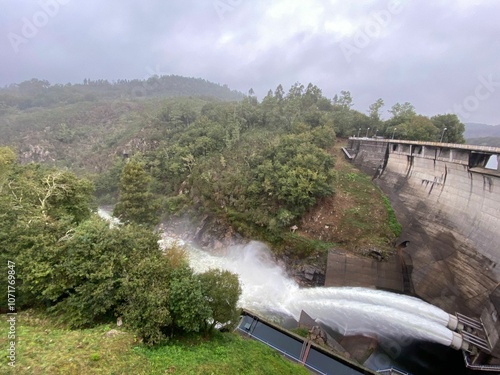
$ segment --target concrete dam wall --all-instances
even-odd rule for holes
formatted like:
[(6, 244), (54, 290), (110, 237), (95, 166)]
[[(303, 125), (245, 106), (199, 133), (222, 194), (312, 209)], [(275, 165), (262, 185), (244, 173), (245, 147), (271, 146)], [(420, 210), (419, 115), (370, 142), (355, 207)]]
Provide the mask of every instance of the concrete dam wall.
[(374, 176), (374, 181), (390, 199), (403, 230), (400, 241), (410, 240), (410, 244), (404, 251), (411, 256), (413, 267), (411, 276), (416, 295), (452, 313), (457, 312), (476, 316), (480, 315), (500, 280), (500, 172), (497, 167), (500, 148), (406, 141), (351, 138), (346, 153), (358, 167)]

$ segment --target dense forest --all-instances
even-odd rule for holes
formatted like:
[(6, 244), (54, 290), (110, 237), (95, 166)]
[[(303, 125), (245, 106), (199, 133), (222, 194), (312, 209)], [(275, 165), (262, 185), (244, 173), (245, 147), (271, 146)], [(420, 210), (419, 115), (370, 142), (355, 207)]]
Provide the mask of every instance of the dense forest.
[(46, 80), (33, 79), (5, 87), (0, 89), (0, 114), (8, 113), (14, 109), (25, 110), (32, 108), (49, 107), (85, 102), (93, 102), (101, 100), (118, 99), (132, 99), (136, 98), (193, 96), (211, 98), (215, 97), (222, 100), (241, 100), (244, 95), (227, 87), (212, 83), (202, 79), (190, 78), (172, 75), (168, 76), (160, 76), (155, 75), (147, 79), (121, 80), (111, 82), (103, 79), (93, 80), (85, 78), (83, 84), (58, 84), (52, 85)]

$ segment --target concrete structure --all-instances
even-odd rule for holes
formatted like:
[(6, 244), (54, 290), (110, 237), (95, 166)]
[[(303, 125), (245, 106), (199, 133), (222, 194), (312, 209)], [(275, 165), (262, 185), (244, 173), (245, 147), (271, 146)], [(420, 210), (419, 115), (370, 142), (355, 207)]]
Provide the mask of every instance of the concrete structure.
[(344, 286), (363, 287), (367, 287), (386, 290), (400, 293), (405, 292), (402, 267), (399, 256), (393, 256), (386, 261), (379, 261), (375, 259), (355, 255), (341, 251), (331, 250), (328, 255), (327, 267), (324, 286), (329, 287), (333, 286), (338, 287)]
[(491, 302), (500, 280), (500, 230), (500, 148), (453, 144), (396, 140), (351, 138), (345, 153), (357, 166), (373, 176), (375, 182), (389, 198), (403, 227), (400, 241), (409, 240), (411, 245), (403, 251), (412, 258), (412, 280), (415, 294), (451, 313), (459, 312), (469, 316), (481, 316), (487, 329), (493, 355), (500, 357), (500, 323), (494, 319), (500, 306), (500, 302)]
[(489, 343), (491, 347), (491, 355), (497, 359), (489, 362), (500, 366), (500, 326), (499, 322), (500, 306), (500, 289), (498, 286), (490, 296), (481, 315), (481, 321), (485, 329)]
[(307, 339), (297, 335), (277, 325), (254, 313), (244, 309), (241, 314), (241, 319), (236, 329), (242, 334), (264, 343), (277, 351), (287, 358), (303, 365), (312, 373), (316, 374), (361, 375), (376, 375), (377, 373), (353, 361), (343, 357)]

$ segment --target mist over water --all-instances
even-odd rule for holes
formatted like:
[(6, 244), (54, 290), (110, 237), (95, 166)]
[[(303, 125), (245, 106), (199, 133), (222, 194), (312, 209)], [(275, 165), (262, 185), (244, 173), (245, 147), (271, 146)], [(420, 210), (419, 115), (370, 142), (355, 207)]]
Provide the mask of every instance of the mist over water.
[(238, 274), (242, 290), (242, 294), (239, 301), (239, 306), (256, 312), (265, 313), (273, 312), (285, 314), (290, 314), (286, 307), (287, 299), (292, 297), (295, 292), (299, 291), (299, 285), (287, 276), (283, 269), (274, 262), (267, 247), (259, 242), (253, 241), (245, 245), (233, 246), (227, 249), (224, 256), (216, 256), (192, 247), (188, 247), (189, 263), (196, 273), (204, 272), (212, 268), (221, 268)]
[(192, 247), (187, 247), (190, 265), (199, 274), (212, 268), (221, 268), (238, 274), (242, 288), (242, 294), (239, 301), (239, 306), (266, 316), (280, 314), (293, 317), (298, 320), (302, 309), (312, 317), (344, 335), (364, 334), (396, 338), (410, 337), (417, 340), (433, 342), (449, 346), (452, 339), (452, 332), (447, 328), (448, 314), (440, 309), (416, 298), (382, 291), (360, 288), (350, 288), (322, 287), (300, 289), (297, 283), (286, 275), (285, 271), (274, 261), (266, 245), (253, 241), (247, 244), (228, 248), (222, 256), (216, 256)]

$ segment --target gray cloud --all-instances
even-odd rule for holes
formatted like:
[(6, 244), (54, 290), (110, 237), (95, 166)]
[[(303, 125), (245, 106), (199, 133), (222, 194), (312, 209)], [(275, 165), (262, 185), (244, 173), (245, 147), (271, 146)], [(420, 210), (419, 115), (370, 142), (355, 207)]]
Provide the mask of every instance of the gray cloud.
[[(396, 102), (412, 102), (420, 114), (431, 115), (453, 111), (459, 113), (463, 120), (499, 124), (498, 102), (500, 95), (500, 72), (498, 66), (500, 51), (500, 26), (497, 21), (500, 10), (500, 2), (488, 0), (387, 1), (342, 2), (338, 0), (276, 0), (271, 2), (260, 0), (148, 1), (46, 0), (34, 1), (4, 1), (0, 18), (0, 57), (3, 68), (0, 73), (0, 86), (33, 78), (47, 79), (52, 83), (81, 82), (85, 78), (99, 79), (144, 78), (154, 73), (174, 74), (199, 77), (225, 84), (245, 92), (252, 87), (260, 98), (281, 83), (286, 88), (296, 82), (317, 84), (329, 98), (342, 90), (350, 90), (354, 98), (355, 108), (364, 112), (379, 96), (385, 100), (387, 109)], [(477, 89), (488, 76), (492, 82), (487, 88)], [(22, 43), (12, 43), (13, 34), (17, 36)], [(346, 46), (354, 47), (346, 57)], [(35, 27), (31, 31), (26, 21)], [(395, 2), (400, 8), (391, 7)]]

